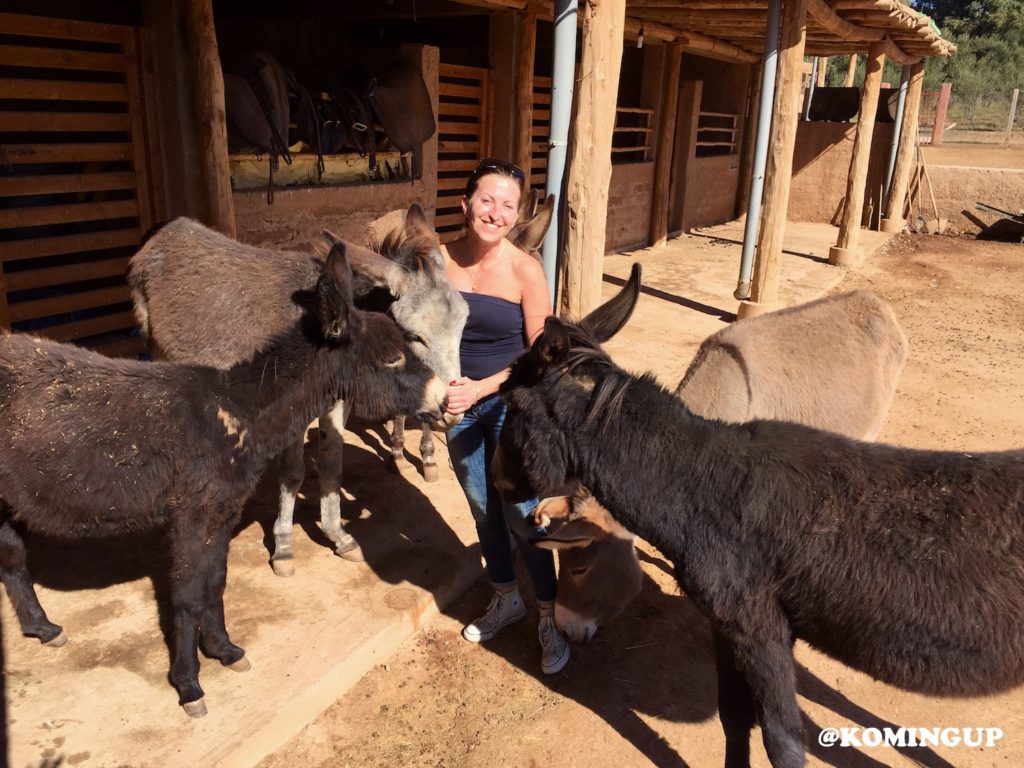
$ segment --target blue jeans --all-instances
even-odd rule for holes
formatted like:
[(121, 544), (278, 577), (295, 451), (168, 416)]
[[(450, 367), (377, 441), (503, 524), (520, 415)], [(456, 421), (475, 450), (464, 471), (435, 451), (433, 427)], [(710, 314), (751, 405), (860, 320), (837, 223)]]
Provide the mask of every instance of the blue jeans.
[(532, 514), (537, 504), (536, 499), (517, 504), (505, 503), (493, 485), (490, 466), (508, 407), (498, 395), (484, 398), (466, 411), (461, 421), (449, 430), (447, 440), (449, 455), (456, 475), (465, 493), (475, 520), (479, 541), (489, 577), (496, 585), (516, 581), (509, 530), (515, 537), (525, 565), (533, 583), (536, 599), (549, 602), (555, 598), (557, 584), (553, 552), (526, 544), (526, 539), (545, 534), (545, 529), (533, 526)]

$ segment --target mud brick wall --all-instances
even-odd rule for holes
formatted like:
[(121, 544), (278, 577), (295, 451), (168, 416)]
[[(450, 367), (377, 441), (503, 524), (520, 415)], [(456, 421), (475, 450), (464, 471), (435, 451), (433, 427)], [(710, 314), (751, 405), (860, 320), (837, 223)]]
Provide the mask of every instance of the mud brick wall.
[(645, 246), (648, 241), (653, 185), (654, 163), (650, 162), (613, 165), (609, 190), (608, 213), (606, 224), (606, 252)]
[[(1014, 214), (1024, 211), (1024, 170), (1014, 169), (955, 166), (947, 165), (928, 165), (928, 173), (934, 189), (935, 201), (940, 217), (949, 219), (949, 232), (976, 234), (999, 221), (1001, 217), (977, 209), (976, 204), (980, 202)], [(914, 200), (909, 218), (913, 223), (919, 212), (926, 220), (934, 217), (926, 182), (924, 191)]]

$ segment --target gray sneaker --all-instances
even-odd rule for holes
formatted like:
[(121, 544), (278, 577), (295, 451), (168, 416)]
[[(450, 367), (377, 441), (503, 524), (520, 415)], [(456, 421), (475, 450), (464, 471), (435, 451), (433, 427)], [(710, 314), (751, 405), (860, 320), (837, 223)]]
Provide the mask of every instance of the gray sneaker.
[(542, 651), (541, 662), (542, 670), (546, 675), (556, 674), (564, 668), (570, 657), (570, 651), (569, 644), (557, 628), (551, 615), (542, 615), (539, 622), (538, 635)]
[(462, 635), (465, 639), (471, 642), (480, 642), (488, 640), (494, 637), (500, 629), (523, 618), (526, 613), (526, 608), (517, 589), (509, 592), (495, 592), (485, 614), (463, 628)]

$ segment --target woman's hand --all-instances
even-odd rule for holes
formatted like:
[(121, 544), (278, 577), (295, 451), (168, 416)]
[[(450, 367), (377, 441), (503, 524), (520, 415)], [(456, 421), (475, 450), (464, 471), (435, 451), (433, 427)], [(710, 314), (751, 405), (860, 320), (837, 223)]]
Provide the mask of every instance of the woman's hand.
[(460, 377), (450, 382), (447, 393), (448, 399), (447, 412), (454, 415), (463, 413), (475, 404), (479, 398), (480, 392), (479, 383), (466, 377)]

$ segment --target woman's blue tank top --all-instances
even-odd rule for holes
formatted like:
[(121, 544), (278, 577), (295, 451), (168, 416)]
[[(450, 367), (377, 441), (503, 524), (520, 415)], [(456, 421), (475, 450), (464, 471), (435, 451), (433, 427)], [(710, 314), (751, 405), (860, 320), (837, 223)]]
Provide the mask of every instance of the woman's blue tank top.
[(496, 297), (478, 293), (460, 292), (467, 302), (469, 309), (468, 319), (462, 335), (460, 347), (460, 360), (462, 375), (475, 380), (486, 378), (509, 366), (526, 349), (521, 304)]

